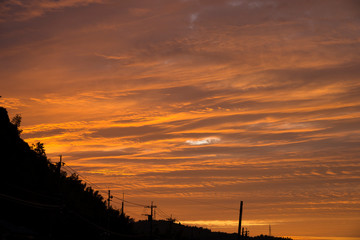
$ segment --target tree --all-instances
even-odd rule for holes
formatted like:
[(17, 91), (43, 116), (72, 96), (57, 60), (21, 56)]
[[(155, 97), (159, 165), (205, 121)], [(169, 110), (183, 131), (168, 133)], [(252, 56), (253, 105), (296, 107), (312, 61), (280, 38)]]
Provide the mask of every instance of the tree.
[(21, 122), (22, 118), (20, 114), (17, 114), (12, 118), (11, 123), (15, 126), (16, 126), (19, 136), (21, 134), (23, 130), (20, 129)]
[(31, 149), (32, 147), (32, 150), (36, 152), (38, 155), (42, 156), (46, 156), (44, 145), (43, 143), (39, 142), (35, 143), (37, 144), (32, 144)]

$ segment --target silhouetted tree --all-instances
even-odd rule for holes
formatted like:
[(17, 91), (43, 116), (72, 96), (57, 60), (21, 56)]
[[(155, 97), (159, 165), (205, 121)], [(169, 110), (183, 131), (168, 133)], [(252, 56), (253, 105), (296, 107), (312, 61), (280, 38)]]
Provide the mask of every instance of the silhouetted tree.
[(35, 143), (37, 144), (32, 144), (31, 149), (40, 156), (42, 156), (46, 157), (45, 148), (44, 149), (44, 144), (40, 142)]
[(20, 114), (17, 114), (12, 118), (11, 123), (15, 126), (16, 126), (18, 133), (19, 136), (21, 134), (23, 130), (20, 129), (21, 122), (22, 118)]

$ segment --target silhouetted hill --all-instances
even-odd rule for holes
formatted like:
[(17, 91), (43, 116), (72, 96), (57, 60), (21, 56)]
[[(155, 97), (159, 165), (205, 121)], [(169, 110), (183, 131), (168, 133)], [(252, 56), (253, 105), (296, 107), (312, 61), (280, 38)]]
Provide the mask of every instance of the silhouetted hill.
[(106, 207), (105, 201), (101, 195), (80, 181), (76, 175), (67, 176), (65, 172), (61, 171), (58, 165), (51, 163), (46, 156), (45, 151), (41, 142), (31, 147), (20, 138), (18, 126), (11, 123), (6, 109), (0, 107), (0, 162), (1, 166), (0, 183), (0, 239), (102, 239), (109, 228), (113, 236), (131, 232), (131, 221), (129, 217), (123, 216), (115, 209)]

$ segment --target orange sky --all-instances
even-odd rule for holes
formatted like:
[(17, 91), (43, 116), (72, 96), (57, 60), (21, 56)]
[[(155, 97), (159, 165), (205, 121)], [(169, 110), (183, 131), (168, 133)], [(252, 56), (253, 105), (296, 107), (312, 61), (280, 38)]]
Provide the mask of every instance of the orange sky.
[[(360, 53), (360, 5), (358, 1), (343, 1), (177, 0), (170, 1), (116, 0), (4, 0), (0, 5), (0, 104), (8, 109), (11, 116), (22, 114), (22, 137), (30, 143), (44, 142), (49, 157), (55, 162), (62, 153), (65, 163), (102, 189), (110, 188), (115, 196), (121, 197), (123, 191), (127, 200), (146, 205), (153, 201), (166, 214), (171, 214), (182, 223), (199, 225), (229, 232), (237, 232), (237, 224), (239, 201), (244, 200), (244, 222), (252, 235), (268, 233), (268, 224), (272, 225), (272, 234), (279, 236), (292, 236), (297, 239), (338, 240), (360, 238)], [(128, 205), (125, 212), (136, 219), (144, 219), (142, 208)]]

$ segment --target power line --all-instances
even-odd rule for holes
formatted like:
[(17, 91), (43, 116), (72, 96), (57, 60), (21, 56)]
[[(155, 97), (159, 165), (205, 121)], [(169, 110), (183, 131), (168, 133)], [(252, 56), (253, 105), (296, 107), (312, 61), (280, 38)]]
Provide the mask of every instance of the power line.
[(73, 211), (69, 211), (69, 213), (70, 213), (86, 222), (92, 225), (102, 231), (107, 232), (112, 235), (117, 236), (128, 239), (131, 238), (136, 239), (136, 236), (129, 235), (125, 234), (121, 234), (116, 232), (110, 231), (107, 229), (95, 223), (88, 219)]
[[(123, 202), (114, 201), (113, 199), (113, 202), (120, 204), (124, 203), (125, 202), (131, 205), (132, 205), (144, 208), (149, 208), (150, 206), (133, 202), (123, 199), (120, 198), (116, 196), (111, 196), (111, 198), (114, 198), (119, 200)], [(77, 171), (70, 167), (71, 166), (66, 165), (67, 169), (68, 168), (74, 173), (81, 177), (85, 183), (90, 183), (97, 188), (100, 189), (100, 187), (93, 183), (85, 177), (79, 174)], [(163, 211), (159, 209), (158, 209), (160, 213), (161, 216), (167, 218), (171, 218), (171, 216), (170, 216)], [(151, 217), (153, 217), (153, 209), (151, 209)], [(151, 208), (155, 208), (157, 207), (152, 205)], [(110, 202), (108, 200), (108, 206)], [(147, 192), (151, 192), (153, 191), (149, 191)], [(155, 194), (159, 194), (161, 193), (157, 193)], [(155, 193), (154, 191), (153, 193)], [(87, 221), (89, 221), (88, 219)], [(65, 166), (65, 163), (64, 164)]]
[(64, 168), (71, 174), (76, 174), (76, 172), (75, 172), (68, 166), (63, 166), (63, 168)]
[(106, 191), (94, 183), (89, 180), (89, 179), (82, 175), (72, 168), (67, 164), (64, 163), (64, 165), (73, 171), (73, 173), (74, 173), (83, 179), (84, 182), (91, 186), (92, 184), (95, 189), (96, 187), (98, 191), (103, 191), (107, 192)]
[[(238, 209), (236, 208), (228, 207), (218, 204), (204, 201), (192, 199), (189, 199), (185, 197), (181, 197), (183, 200), (193, 202), (200, 203), (204, 205), (211, 205), (219, 207), (225, 209), (233, 210), (237, 211)], [(142, 189), (137, 191), (140, 191), (147, 192), (160, 195), (161, 193), (162, 195), (162, 193), (155, 191), (148, 190)]]
[[(224, 209), (233, 210), (237, 211), (238, 209), (236, 208), (228, 207), (218, 204), (205, 201), (197, 200), (193, 199), (189, 199), (185, 197), (181, 197), (183, 200), (191, 202), (199, 203), (205, 205), (210, 205), (215, 206), (219, 208), (219, 207)], [(104, 192), (105, 194), (105, 190), (102, 189), (97, 185), (93, 183), (85, 177), (72, 168), (67, 164), (64, 163), (64, 165), (65, 165), (69, 168), (76, 174), (81, 177), (84, 181), (85, 182), (90, 184), (88, 185), (92, 185), (94, 186), (99, 190)], [(136, 206), (143, 207), (147, 205), (132, 202), (125, 200), (124, 201), (125, 202)], [(155, 191), (154, 191), (142, 189), (137, 191), (140, 191), (147, 192), (160, 195), (162, 193)], [(114, 198), (118, 199), (122, 201), (124, 200), (117, 197), (115, 195)]]
[[(68, 168), (74, 173), (81, 177), (86, 184), (87, 182), (90, 186), (90, 184), (94, 186), (98, 189), (100, 188), (99, 186), (91, 182), (90, 181), (89, 179), (81, 175), (75, 170), (68, 165), (66, 163), (66, 167)], [(129, 204), (134, 205), (139, 207), (143, 207), (142, 208), (146, 206), (145, 204), (141, 204), (133, 202), (119, 198), (120, 197), (113, 196), (113, 198), (115, 198), (121, 201), (123, 201)], [(116, 201), (112, 201), (119, 204), (122, 204)], [(106, 190), (102, 190), (101, 189), (99, 190), (104, 191)]]
[(158, 214), (161, 213), (159, 214), (164, 216), (162, 217), (169, 218), (172, 216), (168, 214), (163, 211), (159, 208), (157, 208)]
[(130, 211), (127, 210), (126, 212), (132, 215), (142, 216), (141, 215), (141, 213), (137, 213)]
[(133, 202), (126, 200), (121, 199), (118, 197), (115, 196), (113, 197), (119, 200), (123, 201), (127, 203), (141, 207), (145, 207), (146, 205), (145, 204), (141, 204)]
[(32, 191), (28, 189), (22, 188), (18, 186), (12, 184), (6, 183), (2, 183), (4, 184), (8, 186), (8, 187), (15, 188), (24, 192), (27, 192), (28, 193), (37, 195), (38, 197), (45, 198), (49, 200), (53, 200), (58, 201), (60, 200), (60, 198), (52, 196), (41, 194), (42, 193)]
[(0, 194), (0, 197), (6, 199), (18, 202), (19, 203), (29, 206), (36, 207), (36, 208), (51, 209), (58, 209), (62, 206), (59, 205), (45, 204), (37, 202), (29, 201), (25, 200), (15, 197), (3, 194)]
[(158, 215), (163, 218), (167, 219), (170, 217), (166, 215), (165, 215), (159, 211), (157, 211), (157, 215)]

